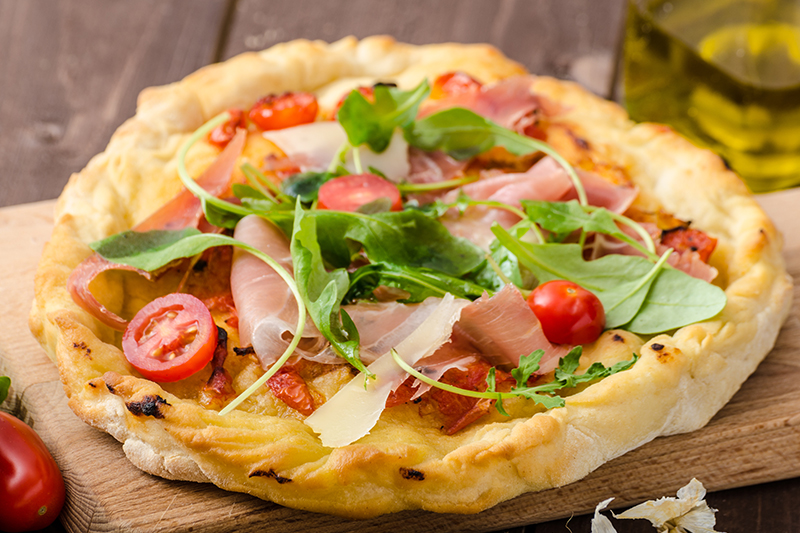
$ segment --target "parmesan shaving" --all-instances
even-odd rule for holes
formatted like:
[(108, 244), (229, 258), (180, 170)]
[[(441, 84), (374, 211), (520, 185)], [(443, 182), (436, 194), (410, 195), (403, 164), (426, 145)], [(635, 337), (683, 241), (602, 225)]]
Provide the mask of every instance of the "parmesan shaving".
[[(386, 353), (369, 366), (369, 370), (375, 374), (376, 378), (371, 380), (362, 373), (358, 375), (323, 405), (304, 421), (318, 434), (323, 444), (329, 447), (339, 447), (348, 445), (368, 434), (375, 425), (384, 409), (389, 393), (406, 379), (407, 374), (395, 364), (390, 353)], [(454, 323), (459, 319), (461, 309), (469, 302), (462, 300), (457, 300), (450, 294), (446, 294), (437, 307), (425, 321), (407, 337), (396, 345), (395, 350), (405, 362), (411, 365), (434, 352), (449, 339)]]

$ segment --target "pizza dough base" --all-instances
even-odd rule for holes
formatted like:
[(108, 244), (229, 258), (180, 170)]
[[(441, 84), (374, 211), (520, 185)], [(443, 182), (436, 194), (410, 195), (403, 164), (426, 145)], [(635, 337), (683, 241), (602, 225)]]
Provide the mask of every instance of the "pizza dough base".
[[(640, 189), (643, 202), (660, 202), (665, 209), (719, 239), (712, 260), (729, 303), (716, 319), (678, 329), (674, 334), (642, 339), (625, 332), (607, 332), (585, 352), (582, 367), (599, 360), (609, 365), (639, 352), (641, 359), (629, 370), (600, 381), (569, 397), (566, 407), (544, 412), (516, 402), (511, 408), (528, 415), (510, 420), (493, 413), (450, 437), (426, 425), (412, 405), (388, 409), (372, 432), (349, 447), (326, 449), (296, 414), (263, 392), (226, 417), (201, 407), (188, 391), (202, 383), (203, 375), (171, 388), (137, 377), (118, 348), (119, 334), (100, 324), (73, 302), (65, 287), (70, 271), (91, 253), (87, 243), (130, 228), (182, 188), (176, 172), (176, 152), (189, 134), (219, 112), (232, 107), (248, 107), (262, 95), (292, 90), (317, 92), (322, 107), (330, 109), (347, 89), (377, 81), (393, 81), (404, 89), (448, 71), (463, 70), (486, 84), (525, 71), (490, 46), (453, 44), (410, 46), (382, 36), (359, 41), (350, 38), (334, 43), (295, 41), (204, 68), (178, 83), (142, 91), (136, 115), (118, 128), (107, 149), (71, 178), (57, 204), (54, 233), (45, 249), (36, 278), (36, 295), (30, 321), (32, 331), (57, 364), (71, 408), (87, 423), (114, 435), (136, 467), (164, 478), (208, 482), (296, 508), (360, 518), (409, 509), (424, 509), (437, 512), (474, 513), (525, 492), (557, 487), (577, 480), (608, 461), (659, 436), (691, 431), (702, 427), (727, 402), (772, 347), (789, 309), (791, 284), (782, 261), (780, 235), (737, 178), (713, 153), (696, 148), (665, 126), (631, 123), (623, 110), (574, 84), (544, 77), (532, 78), (532, 90), (564, 106), (557, 120), (569, 124), (602, 156), (625, 168)], [(132, 281), (128, 277), (111, 275), (96, 280), (92, 288), (112, 310), (125, 308)], [(234, 383), (238, 391), (258, 376), (259, 369), (240, 361)], [(330, 395), (348, 379), (340, 373), (313, 382), (322, 395)], [(195, 174), (214, 158), (214, 150), (195, 149), (188, 169)], [(149, 401), (163, 399), (150, 416), (133, 414), (125, 404)]]

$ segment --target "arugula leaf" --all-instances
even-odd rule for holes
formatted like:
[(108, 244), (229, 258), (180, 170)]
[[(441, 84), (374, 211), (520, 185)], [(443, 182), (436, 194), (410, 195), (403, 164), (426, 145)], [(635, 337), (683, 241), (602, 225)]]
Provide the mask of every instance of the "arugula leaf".
[(11, 381), (9, 377), (5, 376), (0, 376), (0, 405), (4, 402), (8, 395), (9, 390)]
[(540, 362), (545, 350), (539, 349), (534, 351), (530, 354), (521, 356), (520, 359), (519, 366), (511, 371), (511, 375), (516, 379), (516, 388), (522, 388), (527, 386), (527, 382), (531, 375), (538, 371), (540, 367)]
[(305, 203), (310, 203), (317, 199), (319, 188), (326, 182), (336, 176), (329, 172), (306, 172), (291, 175), (280, 184), (281, 191), (289, 196), (294, 197)]
[(419, 303), (430, 297), (442, 297), (448, 292), (459, 298), (474, 300), (486, 292), (485, 288), (470, 281), (447, 275), (430, 269), (410, 267), (387, 263), (375, 263), (361, 267), (350, 275), (350, 288), (345, 299), (350, 300), (368, 297), (374, 289), (381, 285), (401, 289), (409, 293), (408, 297), (400, 303)]
[(347, 134), (350, 143), (354, 148), (366, 143), (373, 152), (381, 153), (388, 147), (395, 129), (399, 127), (403, 128), (412, 123), (416, 117), (419, 106), (431, 91), (426, 79), (412, 91), (405, 91), (386, 85), (378, 85), (374, 87), (374, 103), (370, 102), (360, 93), (354, 90), (347, 97), (338, 112), (337, 118)]
[(168, 264), (177, 259), (191, 257), (200, 253), (209, 247), (230, 244), (231, 238), (223, 235), (213, 234), (203, 234), (195, 228), (188, 228), (181, 230), (154, 230), (146, 232), (126, 231), (114, 235), (102, 240), (91, 243), (90, 248), (106, 259), (112, 262), (131, 266), (150, 272), (154, 271)]
[(359, 355), (359, 334), (353, 322), (340, 305), (349, 287), (349, 277), (346, 269), (341, 268), (328, 272), (325, 268), (317, 236), (317, 222), (315, 218), (307, 216), (299, 203), (296, 207), (293, 233), (291, 239), (291, 252), (295, 278), (308, 311), (319, 330), (330, 342), (335, 351), (357, 369), (370, 377), (374, 376), (361, 361)]
[(724, 308), (726, 301), (725, 293), (720, 288), (675, 269), (662, 269), (664, 256), (655, 266), (643, 257), (613, 254), (591, 261), (585, 261), (582, 256), (582, 250), (579, 244), (531, 244), (523, 242), (498, 225), (494, 225), (492, 229), (497, 239), (517, 257), (542, 283), (555, 279), (565, 279), (576, 283), (596, 294), (607, 311), (607, 328), (622, 326), (633, 333), (650, 334), (666, 331), (711, 318)]

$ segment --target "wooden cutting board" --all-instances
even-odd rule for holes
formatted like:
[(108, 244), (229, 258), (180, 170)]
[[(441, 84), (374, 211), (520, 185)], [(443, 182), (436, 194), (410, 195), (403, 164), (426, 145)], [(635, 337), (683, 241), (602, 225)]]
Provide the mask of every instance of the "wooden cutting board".
[[(729, 403), (705, 428), (690, 434), (661, 438), (606, 464), (581, 481), (562, 488), (516, 498), (477, 515), (440, 515), (424, 512), (406, 512), (358, 522), (285, 508), (241, 494), (226, 492), (207, 484), (167, 481), (141, 472), (128, 462), (117, 440), (84, 424), (70, 411), (55, 368), (27, 329), (27, 316), (33, 296), (33, 279), (40, 252), (51, 231), (53, 201), (0, 209), (0, 249), (5, 251), (0, 267), (0, 373), (12, 377), (12, 391), (3, 409), (10, 410), (35, 427), (62, 468), (69, 495), (60, 519), (69, 532), (151, 531), (156, 532), (190, 531), (287, 532), (302, 531), (347, 532), (382, 532), (401, 524), (408, 532), (491, 531), (590, 512), (602, 499), (614, 496), (617, 507), (673, 493), (695, 476), (711, 491), (800, 476), (800, 292), (796, 283), (793, 311), (772, 352)], [(800, 276), (800, 238), (794, 212), (800, 207), (800, 190), (764, 195), (759, 199), (786, 236), (786, 261), (795, 280)]]

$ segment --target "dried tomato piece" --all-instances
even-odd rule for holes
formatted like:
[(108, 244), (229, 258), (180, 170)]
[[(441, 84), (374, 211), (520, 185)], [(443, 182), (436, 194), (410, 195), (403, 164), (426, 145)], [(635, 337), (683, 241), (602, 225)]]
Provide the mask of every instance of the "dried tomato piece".
[[(374, 102), (374, 87), (360, 86), (352, 90), (357, 91), (366, 98), (369, 102)], [(341, 97), (336, 106), (334, 110), (334, 119), (336, 114), (352, 91), (346, 93)]]
[(681, 227), (670, 230), (666, 230), (662, 232), (661, 243), (666, 246), (673, 248), (676, 252), (681, 253), (688, 251), (696, 251), (704, 262), (708, 261), (716, 246), (717, 240), (709, 236), (705, 233), (701, 231), (684, 227)]
[(431, 90), (430, 98), (435, 99), (439, 99), (448, 96), (481, 90), (482, 84), (467, 74), (460, 72), (451, 72), (439, 76), (435, 81)]
[[(432, 388), (429, 395), (436, 403), (444, 419), (443, 430), (446, 434), (451, 435), (467, 426), (489, 412), (494, 400), (473, 398), (450, 392), (437, 388)], [(480, 359), (469, 364), (466, 370), (452, 368), (446, 371), (440, 381), (463, 389), (479, 391), (485, 391), (487, 387), (486, 378), (491, 367), (487, 361)], [(497, 390), (509, 390), (511, 385), (516, 382), (508, 373), (496, 369), (495, 379)]]
[(281, 400), (289, 406), (306, 416), (311, 415), (314, 411), (314, 401), (305, 381), (296, 369), (290, 366), (284, 366), (266, 382), (275, 397)]
[(299, 92), (287, 92), (281, 95), (269, 95), (257, 101), (249, 111), (249, 118), (260, 130), (276, 130), (313, 122), (317, 116), (318, 104), (315, 96), (311, 93)]
[(247, 128), (246, 118), (243, 110), (239, 109), (231, 109), (227, 112), (232, 116), (229, 120), (213, 129), (209, 134), (209, 142), (223, 149), (234, 137), (237, 128)]

